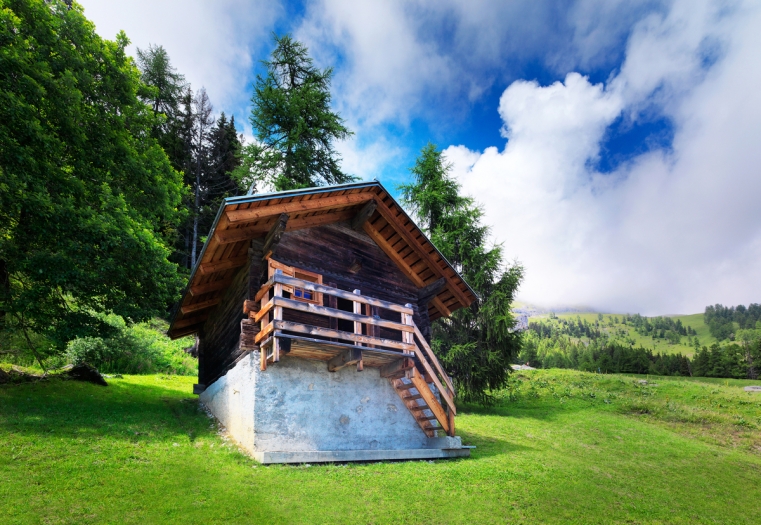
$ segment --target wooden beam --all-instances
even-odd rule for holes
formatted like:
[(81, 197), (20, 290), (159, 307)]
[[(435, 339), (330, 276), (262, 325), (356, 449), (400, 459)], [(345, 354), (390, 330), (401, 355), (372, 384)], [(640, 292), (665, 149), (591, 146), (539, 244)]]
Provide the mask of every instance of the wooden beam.
[[(428, 265), (437, 276), (446, 277), (445, 272), (434, 259), (434, 257), (413, 235), (401, 222), (399, 218), (383, 202), (379, 202), (377, 209), (383, 218), (394, 228), (413, 250), (415, 250)], [(462, 306), (467, 307), (471, 302), (459, 288), (447, 278), (448, 284), (448, 288)]]
[(357, 349), (348, 349), (328, 361), (328, 369), (330, 372), (334, 372), (348, 366), (354, 365), (362, 361), (362, 351)]
[(376, 211), (377, 204), (375, 200), (372, 200), (365, 204), (362, 208), (356, 215), (351, 222), (351, 226), (353, 230), (360, 231), (363, 229), (364, 224), (372, 215)]
[(414, 361), (410, 358), (403, 358), (385, 365), (380, 368), (380, 377), (387, 378), (391, 378), (396, 376), (401, 373), (402, 375), (408, 370), (414, 368)]
[(293, 213), (315, 211), (336, 208), (342, 206), (347, 206), (369, 201), (374, 198), (374, 194), (367, 192), (329, 197), (322, 197), (316, 196), (309, 200), (302, 200), (285, 203), (259, 206), (258, 207), (241, 210), (227, 211), (225, 214), (230, 223), (250, 222), (259, 220), (263, 218), (284, 213)]
[(417, 348), (414, 344), (405, 343), (388, 339), (372, 337), (339, 330), (335, 330), (287, 321), (280, 320), (270, 323), (276, 330), (280, 330), (319, 336), (329, 338), (343, 339), (360, 343), (372, 344), (384, 347), (388, 347), (410, 352)]
[[(286, 227), (287, 232), (348, 220), (355, 216), (354, 211), (350, 209), (337, 212), (324, 213), (307, 217), (293, 218), (292, 214)], [(226, 244), (249, 240), (265, 235), (272, 228), (273, 221), (268, 220), (247, 228), (220, 230), (218, 227), (214, 235), (217, 240), (220, 244)]]
[(221, 300), (220, 296), (213, 299), (205, 301), (184, 306), (181, 307), (181, 313), (186, 314), (207, 309), (217, 305)]
[(208, 293), (221, 290), (228, 287), (232, 283), (232, 279), (223, 279), (200, 285), (191, 286), (189, 290), (191, 295), (194, 296), (202, 295)]
[(192, 334), (198, 331), (198, 329), (195, 325), (187, 328), (178, 330), (172, 330), (169, 334), (170, 339), (174, 340), (184, 336)]
[(447, 282), (446, 278), (442, 277), (434, 282), (423, 287), (418, 290), (418, 303), (422, 308), (435, 297), (445, 287)]
[(273, 322), (270, 322), (267, 326), (262, 329), (255, 337), (255, 343), (258, 344), (273, 332), (274, 328)]
[(414, 326), (415, 334), (426, 352), (429, 358), (434, 364), (439, 374), (443, 377), (445, 382), (453, 398), (454, 395), (454, 388), (451, 380), (441, 365), (439, 360), (430, 347), (417, 326)]
[(397, 330), (413, 333), (415, 327), (392, 321), (386, 320), (349, 312), (329, 307), (319, 306), (315, 304), (282, 297), (274, 297), (256, 314), (255, 321), (259, 321), (264, 312), (275, 306), (280, 306), (290, 309), (308, 313), (351, 321), (357, 323), (367, 324)]
[[(377, 229), (369, 221), (364, 223), (364, 230), (375, 242), (395, 263), (406, 276), (418, 287), (424, 287), (425, 283), (403, 258), (389, 243)], [(449, 317), (451, 313), (438, 298), (434, 298), (431, 302), (439, 311), (445, 317)]]
[(210, 313), (203, 313), (203, 314), (196, 316), (188, 318), (184, 318), (180, 320), (175, 322), (172, 327), (172, 331), (202, 323), (208, 319)]
[(255, 313), (259, 311), (259, 304), (255, 301), (250, 300), (246, 299), (248, 300), (244, 300), (243, 309), (243, 313), (246, 314)]
[(206, 275), (230, 269), (244, 266), (248, 261), (248, 255), (246, 255), (228, 259), (224, 259), (219, 261), (200, 264), (199, 273), (202, 275)]
[(263, 260), (269, 259), (285, 231), (289, 217), (286, 213), (282, 213), (272, 226), (265, 238), (263, 249)]
[[(312, 282), (299, 279), (281, 274), (275, 274), (268, 282), (263, 285), (263, 289), (272, 285), (272, 283), (277, 282), (288, 286), (292, 286), (328, 295), (375, 306), (397, 312), (413, 314), (413, 309), (393, 303), (365, 296), (358, 296), (350, 292)], [(256, 293), (258, 298), (261, 292)]]

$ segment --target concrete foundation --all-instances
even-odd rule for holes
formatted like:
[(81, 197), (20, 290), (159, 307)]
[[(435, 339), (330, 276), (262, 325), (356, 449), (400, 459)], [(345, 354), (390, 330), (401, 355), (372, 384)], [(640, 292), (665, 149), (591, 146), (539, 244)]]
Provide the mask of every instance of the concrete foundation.
[(231, 437), (261, 463), (292, 463), (342, 461), (366, 461), (443, 458), (468, 456), (470, 451), (462, 446), (459, 438), (428, 438), (385, 378), (381, 378), (378, 369), (368, 368), (361, 373), (350, 367), (330, 373), (325, 363), (286, 356), (263, 372), (259, 370), (259, 353), (254, 351), (240, 361), (229, 372), (207, 387), (199, 398), (226, 428)]

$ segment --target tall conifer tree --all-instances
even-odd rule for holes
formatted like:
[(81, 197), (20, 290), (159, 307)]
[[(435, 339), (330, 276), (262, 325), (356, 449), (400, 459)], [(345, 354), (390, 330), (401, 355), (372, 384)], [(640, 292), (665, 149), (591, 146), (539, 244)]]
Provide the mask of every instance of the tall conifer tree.
[(450, 175), (451, 165), (447, 164), (441, 151), (431, 143), (423, 148), (412, 170), (413, 182), (400, 187), (404, 203), (410, 208), (437, 247), (475, 290), (479, 297), (469, 307), (458, 310), (451, 316), (434, 322), (432, 345), (450, 374), (454, 376), (459, 393), (468, 401), (489, 402), (489, 391), (503, 387), (507, 381), (509, 366), (520, 350), (522, 338), (514, 329), (515, 321), (510, 309), (523, 275), (523, 269), (518, 263), (505, 268), (501, 245), (487, 247), (489, 227), (482, 224), (483, 212), (473, 199), (460, 195), (460, 186)]
[(339, 165), (340, 157), (333, 147), (333, 141), (345, 139), (351, 135), (340, 116), (331, 109), (330, 85), (333, 72), (331, 68), (321, 70), (315, 67), (306, 47), (288, 35), (274, 37), (275, 47), (269, 61), (265, 61), (266, 74), (257, 76), (252, 102), (253, 106), (250, 119), (257, 141), (245, 147), (244, 164), (238, 175), (254, 189), (258, 182), (281, 190), (347, 182), (355, 179), (342, 171)]

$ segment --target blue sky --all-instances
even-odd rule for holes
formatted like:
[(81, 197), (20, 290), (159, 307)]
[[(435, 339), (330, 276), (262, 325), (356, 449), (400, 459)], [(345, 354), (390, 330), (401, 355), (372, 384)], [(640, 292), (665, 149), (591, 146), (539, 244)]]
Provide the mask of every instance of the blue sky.
[(252, 81), (271, 48), (271, 32), (288, 32), (307, 44), (318, 65), (334, 68), (333, 103), (356, 136), (339, 146), (345, 170), (367, 179), (378, 178), (390, 189), (405, 181), (419, 149), (430, 140), (443, 148), (463, 189), (482, 204), (495, 241), (503, 243), (506, 256), (524, 263), (527, 273), (520, 298), (545, 306), (583, 305), (604, 310), (652, 314), (701, 311), (705, 305), (719, 302), (734, 304), (761, 301), (761, 266), (754, 263), (761, 254), (761, 218), (756, 210), (761, 191), (757, 140), (761, 135), (761, 100), (757, 92), (761, 68), (761, 15), (758, 2), (737, 0), (641, 1), (599, 0), (510, 2), (443, 0), (364, 2), (337, 0), (286, 2), (241, 0), (164, 2), (84, 0), (85, 12), (102, 36), (111, 38), (123, 28), (136, 46), (161, 43), (195, 89), (205, 86), (216, 110), (233, 114), (246, 135)]

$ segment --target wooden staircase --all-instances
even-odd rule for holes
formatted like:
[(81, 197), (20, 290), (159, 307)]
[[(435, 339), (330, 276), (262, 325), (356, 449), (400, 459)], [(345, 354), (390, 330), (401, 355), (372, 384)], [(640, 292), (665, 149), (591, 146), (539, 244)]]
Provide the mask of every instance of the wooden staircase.
[[(389, 381), (405, 405), (428, 437), (435, 437), (438, 431), (442, 431), (451, 436), (455, 436), (455, 427), (454, 418), (456, 411), (453, 400), (454, 396), (454, 390), (451, 380), (446, 374), (424, 338), (413, 322), (414, 330), (414, 338), (410, 337), (409, 341), (414, 343), (414, 354), (417, 360), (407, 359), (407, 365), (402, 365), (403, 370), (389, 377)], [(423, 369), (422, 374), (418, 367)]]
[(454, 435), (453, 418), (451, 420), (434, 392), (417, 369), (413, 368), (405, 378), (389, 379), (392, 385), (399, 396), (427, 436), (435, 437), (439, 429), (450, 435)]

